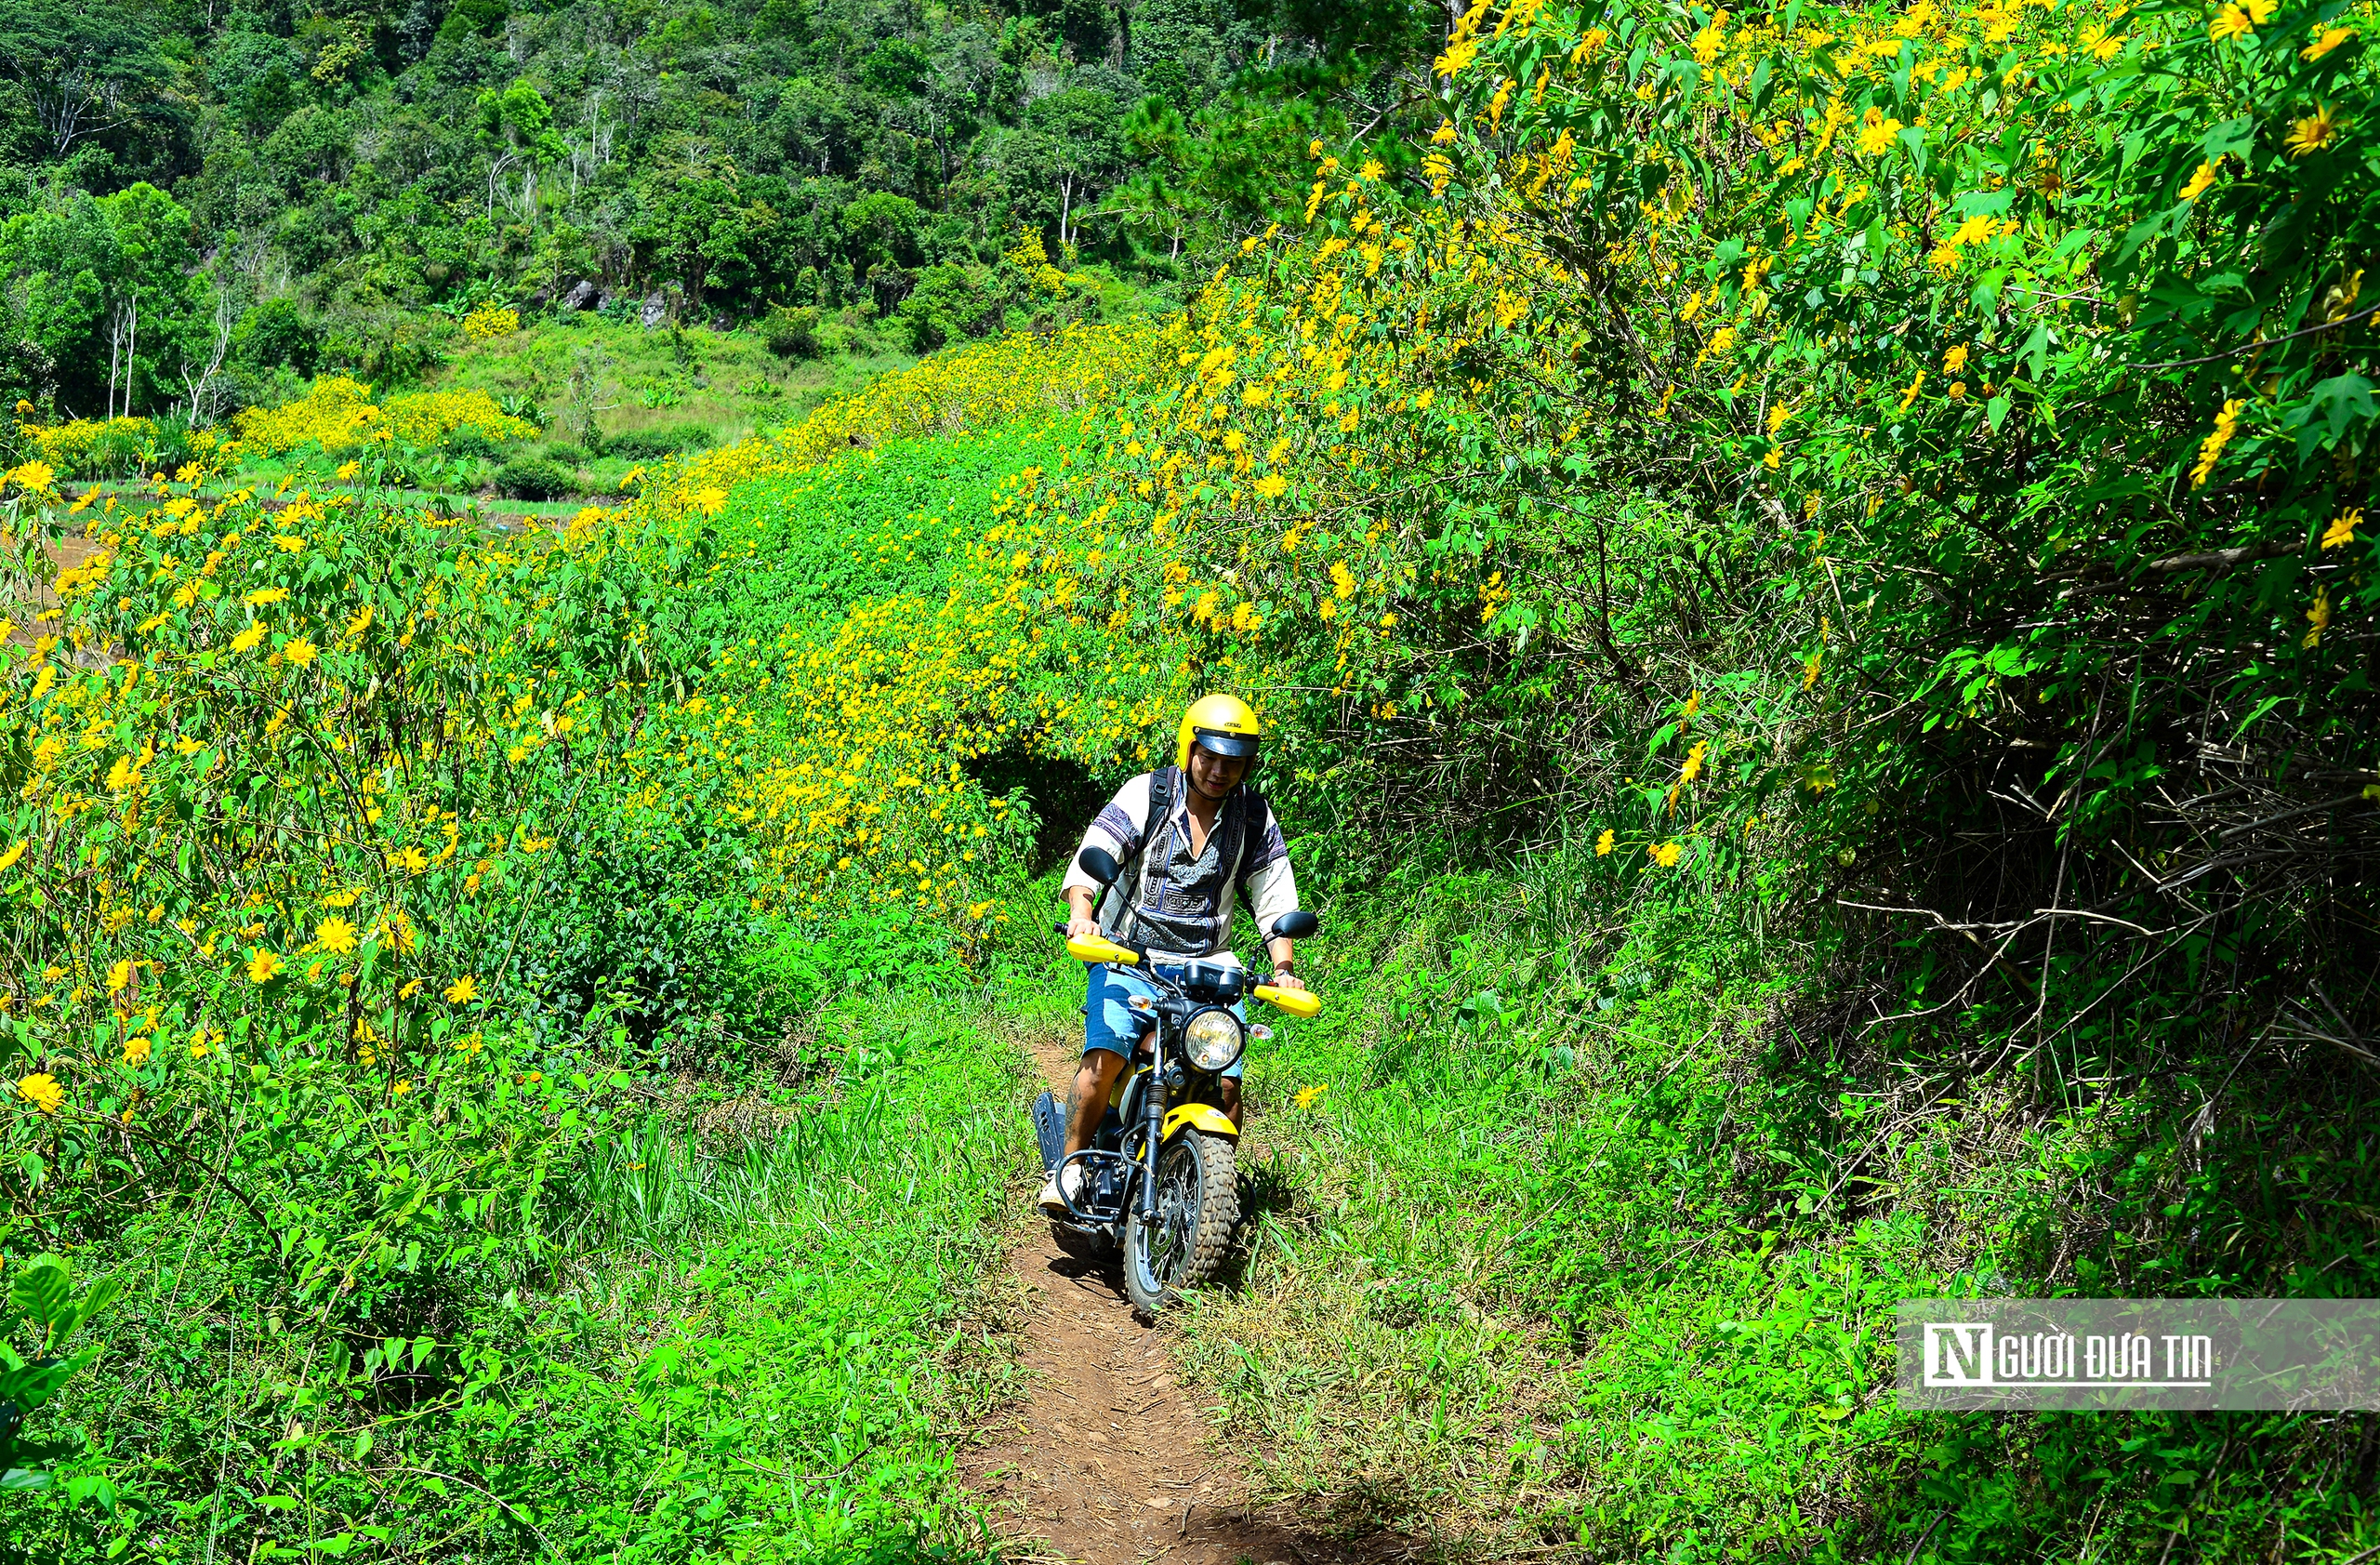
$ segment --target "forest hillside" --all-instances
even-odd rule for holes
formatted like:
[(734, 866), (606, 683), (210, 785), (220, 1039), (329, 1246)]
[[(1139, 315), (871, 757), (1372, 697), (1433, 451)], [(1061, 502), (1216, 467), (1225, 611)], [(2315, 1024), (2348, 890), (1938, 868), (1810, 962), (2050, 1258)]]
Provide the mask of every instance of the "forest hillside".
[(1000, 1280), (1033, 1185), (1029, 1062), (1074, 1042), (1083, 978), (1048, 936), (1056, 870), (1097, 802), (1158, 756), (1189, 698), (1241, 692), (1267, 729), (1262, 778), (1323, 931), (1299, 956), (1326, 1006), (1251, 1054), (1232, 1267), (1155, 1328), (1239, 1492), (1313, 1558), (2350, 1561), (2380, 1547), (2369, 1412), (1916, 1412), (1894, 1397), (1894, 1302), (1936, 1296), (2356, 1298), (2377, 1294), (2380, 743), (2374, 677), (2375, 135), (2370, 12), (2339, 0), (1699, 7), (1479, 4), (1435, 25), (1410, 136), (1394, 151), (1321, 129), (1273, 169), (1272, 219), (1204, 239), (1181, 308), (957, 339), (738, 440), (643, 458), (610, 497), (517, 527), (458, 508), (436, 464), (550, 432), (491, 391), (316, 377), (83, 485), (65, 468), (110, 430), (27, 401), (6, 482), (13, 599), (0, 874), (10, 1098), (0, 1243), (32, 1373), (5, 1539), (35, 1558), (721, 1560), (1047, 1558), (970, 1466), (1034, 1398), (1031, 1308)]
[(480, 305), (723, 328), (769, 319), (788, 359), (879, 343), (914, 351), (1030, 324), (1047, 307), (999, 265), (1026, 231), (1069, 271), (1089, 268), (1110, 311), (1178, 289), (1190, 255), (1258, 230), (1294, 206), (1273, 175), (1316, 136), (1395, 141), (1415, 122), (1440, 18), (1423, 5), (1339, 7), (1185, 0), (945, 7), (889, 0), (725, 0), (673, 8), (621, 0), (331, 0), (326, 4), (20, 0), (0, 23), (0, 393), (73, 418), (175, 417), (197, 425), (288, 392), (273, 372), (338, 370), (390, 389), (433, 378)]

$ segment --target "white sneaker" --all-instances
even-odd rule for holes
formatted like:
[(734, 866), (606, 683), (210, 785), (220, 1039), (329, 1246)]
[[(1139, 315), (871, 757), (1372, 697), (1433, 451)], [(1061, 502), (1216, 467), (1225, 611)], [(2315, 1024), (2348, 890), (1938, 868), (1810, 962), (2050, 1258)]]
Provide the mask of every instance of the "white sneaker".
[(1078, 1164), (1065, 1165), (1066, 1189), (1062, 1196), (1058, 1174), (1054, 1173), (1047, 1179), (1038, 1198), (1038, 1204), (1046, 1214), (1061, 1219), (1067, 1215), (1067, 1197), (1078, 1199), (1081, 1193), (1081, 1170)]

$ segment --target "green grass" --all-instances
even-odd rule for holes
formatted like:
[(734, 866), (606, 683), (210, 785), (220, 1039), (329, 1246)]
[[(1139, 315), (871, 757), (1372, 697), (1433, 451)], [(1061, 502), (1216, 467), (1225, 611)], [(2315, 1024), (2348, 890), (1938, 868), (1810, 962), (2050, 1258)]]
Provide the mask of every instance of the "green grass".
[[(1594, 911), (1577, 859), (1556, 852), (1518, 866), (1519, 892), (1463, 878), (1366, 892), (1329, 908), (1309, 967), (1330, 1009), (1252, 1057), (1244, 1171), (1251, 1222), (1237, 1278), (1188, 1314), (1185, 1356), (1223, 1405), (1226, 1441), (1258, 1453), (1261, 1486), (1318, 1518), (1404, 1528), (1489, 1558), (1512, 1548), (1588, 1558), (2161, 1559), (2178, 1538), (2200, 1558), (2334, 1559), (2380, 1542), (2356, 1464), (2362, 1420), (2261, 1414), (1964, 1415), (1901, 1413), (1893, 1401), (1892, 1305), (1900, 1298), (2053, 1292), (2052, 1266), (2111, 1280), (2085, 1293), (2306, 1293), (2292, 1255), (2338, 1196), (2243, 1182), (2246, 1205), (2199, 1221), (2237, 1233), (2228, 1273), (2209, 1273), (2180, 1225), (2156, 1222), (2192, 1184), (2173, 1158), (2214, 1080), (2141, 1077), (2077, 1113), (2020, 1068), (1975, 1075), (1946, 1107), (1937, 1061), (1876, 1058), (1824, 1012), (1841, 958), (1699, 911), (1645, 904)], [(2270, 1134), (2253, 1087), (2234, 1081), (2239, 1117), (2207, 1132), (2202, 1167), (2253, 1160)], [(2302, 1134), (2355, 1134), (2365, 1109), (2355, 1093), (2300, 1107)]]
[(805, 1085), (709, 1111), (614, 1100), (608, 1123), (546, 1187), (533, 1227), (543, 1236), (477, 1293), (430, 1301), (426, 1358), (401, 1344), (393, 1369), (347, 1361), (296, 1309), (243, 1309), (277, 1293), (273, 1258), (222, 1204), (142, 1213), (82, 1264), (112, 1269), (133, 1285), (111, 1319), (112, 1358), (56, 1407), (55, 1426), (87, 1429), (94, 1449), (69, 1472), (112, 1473), (119, 1495), (113, 1517), (59, 1494), (19, 1497), (0, 1524), (0, 1540), (40, 1553), (79, 1532), (88, 1548), (128, 1541), (139, 1558), (178, 1559), (454, 1555), (618, 1560), (902, 1558), (972, 1555), (982, 1543), (951, 1489), (942, 1426), (963, 1418), (1000, 1384), (1005, 1360), (968, 1329), (1026, 1145), (1015, 1015), (964, 998), (850, 993), (821, 1015)]
[(482, 389), (496, 396), (524, 399), (542, 410), (549, 437), (576, 439), (572, 388), (573, 368), (583, 361), (595, 372), (591, 400), (600, 430), (608, 436), (693, 423), (710, 429), (722, 444), (798, 419), (826, 402), (855, 391), (879, 374), (915, 363), (914, 356), (886, 349), (869, 333), (848, 351), (817, 359), (789, 363), (772, 355), (757, 329), (715, 332), (705, 326), (643, 328), (632, 322), (609, 322), (591, 314), (561, 314), (536, 320), (513, 336), (475, 343), (457, 339), (443, 365), (424, 378), (430, 389)]

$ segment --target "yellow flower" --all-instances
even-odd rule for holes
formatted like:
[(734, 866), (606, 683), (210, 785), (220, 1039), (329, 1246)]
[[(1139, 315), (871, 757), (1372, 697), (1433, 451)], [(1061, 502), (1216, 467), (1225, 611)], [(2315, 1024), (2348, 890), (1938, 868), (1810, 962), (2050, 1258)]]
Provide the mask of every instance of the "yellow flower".
[(129, 959), (118, 961), (111, 967), (107, 981), (107, 988), (111, 994), (119, 993), (130, 985), (134, 964)]
[(311, 662), (316, 657), (317, 649), (311, 640), (299, 636), (286, 643), (283, 649), (284, 655), (291, 665), (302, 667)]
[(2112, 59), (2121, 52), (2126, 41), (2125, 37), (2113, 35), (2113, 30), (2095, 24), (2083, 30), (2079, 40), (2081, 46), (2094, 60), (2103, 62)]
[(1674, 867), (1678, 862), (1682, 854), (1682, 844), (1673, 841), (1648, 848), (1648, 853), (1661, 868)]
[(269, 949), (258, 948), (253, 951), (246, 964), (246, 972), (252, 983), (261, 985), (271, 982), (283, 969), (284, 962), (280, 956)]
[(1884, 116), (1879, 109), (1870, 107), (1857, 139), (1857, 149), (1860, 156), (1876, 157), (1889, 152), (1903, 127), (1897, 119)]
[(1442, 118), (1441, 124), (1432, 134), (1430, 139), (1434, 145), (1449, 145), (1456, 139), (1457, 134), (1456, 129), (1451, 121)]
[(1695, 744), (1686, 761), (1682, 772), (1681, 782), (1691, 783), (1696, 779), (1702, 768), (1704, 756), (1709, 745), (1709, 740), (1701, 740)]
[(319, 922), (315, 939), (320, 947), (336, 954), (347, 954), (356, 949), (357, 936), (354, 926), (344, 917), (332, 917)]
[(305, 547), (306, 541), (302, 536), (284, 534), (275, 537), (275, 544), (283, 552), (293, 553), (302, 551)]
[(1294, 1103), (1299, 1109), (1309, 1109), (1327, 1092), (1328, 1082), (1301, 1089), (1294, 1095)]
[(4, 872), (14, 866), (24, 855), (29, 845), (28, 840), (20, 839), (7, 850), (5, 854), (0, 854), (0, 872)]
[(409, 1079), (397, 1081), (391, 1087), (391, 1095), (403, 1095), (413, 1091), (413, 1084)]
[(1957, 345), (1950, 349), (1945, 355), (1942, 366), (1943, 373), (1956, 375), (1964, 369), (1969, 359), (1969, 350), (1964, 345)]
[(2190, 481), (2192, 488), (2202, 486), (2212, 472), (2223, 450), (2235, 432), (2239, 418), (2247, 405), (2243, 399), (2233, 399), (2226, 402), (2218, 416), (2215, 429), (2202, 443), (2199, 455), (2191, 470)]
[(251, 606), (266, 606), (282, 601), (289, 597), (287, 588), (273, 587), (253, 590), (245, 595), (244, 601)]
[[(2346, 545), (2353, 541), (2356, 529), (2363, 520), (2361, 509), (2352, 509), (2344, 511), (2330, 523), (2320, 539), (2320, 548), (2326, 550)], [(0, 869), (5, 869), (7, 861), (0, 861)]]
[(2316, 600), (2307, 615), (2311, 627), (2300, 644), (2307, 648), (2317, 646), (2332, 617), (2332, 610), (2326, 587), (2319, 590)]
[(2294, 122), (2284, 144), (2294, 158), (2302, 158), (2329, 145), (2334, 139), (2343, 122), (2334, 117), (2328, 105), (2319, 106), (2315, 113)]
[(428, 868), (428, 858), (419, 847), (410, 845), (388, 854), (388, 861), (390, 868), (403, 869), (409, 874), (418, 875)]
[(1268, 474), (1254, 481), (1253, 487), (1259, 495), (1268, 500), (1277, 499), (1287, 489), (1287, 479), (1280, 474)]
[(1822, 664), (1822, 653), (1811, 655), (1805, 661), (1805, 675), (1801, 688), (1806, 691), (1814, 686), (1819, 675)]
[(2307, 47), (2301, 53), (2301, 59), (2308, 61), (2317, 60), (2355, 35), (2353, 28), (2338, 27), (2320, 30)]
[(466, 1004), (478, 998), (479, 991), (475, 976), (467, 975), (443, 990), (445, 1000), (452, 1004)]
[(2209, 24), (2209, 35), (2213, 40), (2219, 42), (2249, 35), (2253, 31), (2253, 25), (2246, 11), (2239, 4), (2224, 4)]
[(342, 464), (337, 469), (335, 476), (342, 481), (354, 479), (361, 471), (360, 461), (350, 460)]
[(0, 475), (0, 486), (12, 484), (23, 492), (45, 493), (49, 491), (56, 476), (55, 470), (47, 464), (40, 461), (29, 461)]
[(55, 1114), (62, 1106), (64, 1099), (63, 1089), (49, 1073), (34, 1073), (20, 1079), (17, 1085), (18, 1094), (46, 1115)]
[(2181, 198), (2186, 202), (2193, 202), (2215, 182), (2218, 172), (2217, 165), (2214, 162), (2202, 162), (2181, 192)]
[(236, 653), (245, 653), (253, 649), (266, 635), (265, 628), (259, 623), (253, 623), (245, 630), (233, 637), (230, 644), (231, 650)]
[(135, 1035), (126, 1038), (123, 1043), (123, 1065), (137, 1068), (147, 1064), (152, 1053), (152, 1040), (146, 1035)]
[(1595, 844), (1595, 852), (1598, 856), (1607, 855), (1613, 851), (1615, 844), (1615, 833), (1613, 829), (1606, 828), (1600, 834)]

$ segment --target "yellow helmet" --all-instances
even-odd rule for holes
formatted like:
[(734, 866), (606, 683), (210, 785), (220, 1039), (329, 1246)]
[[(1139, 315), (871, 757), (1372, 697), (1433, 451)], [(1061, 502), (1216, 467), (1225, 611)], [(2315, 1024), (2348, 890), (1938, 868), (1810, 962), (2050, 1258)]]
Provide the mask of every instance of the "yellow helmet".
[(1174, 765), (1186, 771), (1192, 744), (1225, 757), (1247, 757), (1252, 764), (1259, 751), (1262, 728), (1253, 711), (1237, 697), (1219, 693), (1202, 697), (1187, 710), (1179, 726)]

